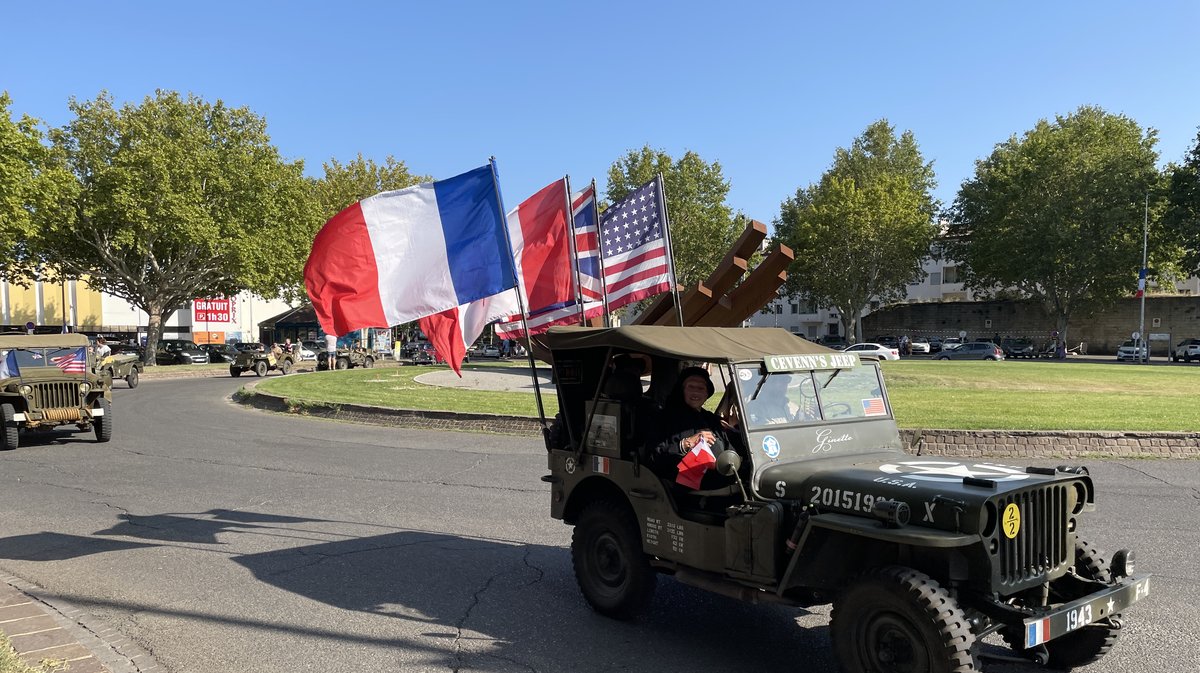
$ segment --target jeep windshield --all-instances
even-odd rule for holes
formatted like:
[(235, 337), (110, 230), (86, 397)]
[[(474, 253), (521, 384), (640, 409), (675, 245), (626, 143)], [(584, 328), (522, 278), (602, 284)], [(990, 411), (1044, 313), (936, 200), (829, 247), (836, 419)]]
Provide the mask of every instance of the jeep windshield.
[(883, 396), (878, 367), (868, 365), (811, 371), (766, 371), (761, 365), (738, 365), (737, 374), (747, 417), (748, 430), (789, 425), (802, 425), (841, 419), (872, 418), (890, 418), (890, 411)]
[(79, 352), (80, 348), (74, 347), (65, 347), (61, 348), (22, 348), (0, 351), (0, 359), (5, 360), (10, 369), (14, 361), (19, 369), (34, 367), (43, 367), (58, 366), (57, 360), (73, 358)]

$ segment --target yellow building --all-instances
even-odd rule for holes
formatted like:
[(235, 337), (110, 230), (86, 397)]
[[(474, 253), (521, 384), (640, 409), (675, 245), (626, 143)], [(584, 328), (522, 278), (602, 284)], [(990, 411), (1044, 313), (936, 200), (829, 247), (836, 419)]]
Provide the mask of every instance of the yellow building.
[(100, 331), (103, 327), (102, 294), (81, 281), (68, 281), (64, 283), (33, 282), (27, 287), (8, 282), (0, 282), (0, 325), (7, 329), (24, 329), (29, 322), (40, 328), (71, 326), (77, 331)]

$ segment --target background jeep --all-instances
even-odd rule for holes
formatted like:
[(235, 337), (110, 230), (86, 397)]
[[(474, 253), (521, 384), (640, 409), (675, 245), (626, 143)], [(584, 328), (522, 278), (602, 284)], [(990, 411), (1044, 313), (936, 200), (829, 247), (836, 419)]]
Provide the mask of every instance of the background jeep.
[(20, 431), (48, 431), (71, 424), (81, 432), (94, 430), (97, 442), (109, 442), (112, 432), (111, 395), (110, 380), (94, 373), (88, 339), (81, 334), (52, 334), (48, 335), (0, 335), (0, 420), (4, 424), (0, 436), (0, 450), (11, 450), (19, 447)]
[[(374, 354), (359, 348), (346, 349), (340, 348), (336, 350), (334, 368), (341, 370), (357, 367), (372, 368), (375, 362)], [(322, 371), (327, 370), (328, 366), (326, 354), (322, 353), (318, 358), (317, 370)]]
[(300, 360), (300, 355), (297, 349), (291, 352), (283, 352), (277, 357), (269, 350), (260, 351), (256, 350), (246, 350), (239, 353), (229, 367), (230, 375), (238, 378), (244, 371), (252, 371), (259, 377), (265, 376), (269, 371), (276, 370), (285, 375), (289, 374)]
[(135, 388), (139, 385), (140, 375), (144, 368), (144, 364), (136, 353), (131, 352), (113, 353), (103, 358), (96, 365), (97, 374), (107, 379), (107, 385), (111, 386), (113, 380), (124, 379), (129, 388)]
[[(845, 673), (910, 672), (967, 673), (978, 670), (979, 641), (995, 632), (1018, 656), (1064, 670), (1096, 661), (1112, 649), (1121, 629), (1120, 613), (1149, 594), (1149, 575), (1134, 575), (1134, 553), (1122, 549), (1109, 558), (1079, 537), (1083, 515), (1094, 509), (1094, 487), (1085, 467), (1023, 468), (985, 462), (911, 456), (904, 451), (877, 362), (852, 353), (835, 352), (777, 329), (675, 328), (636, 326), (611, 329), (555, 328), (536, 338), (553, 362), (561, 415), (547, 432), (551, 516), (572, 525), (572, 563), (583, 597), (598, 613), (617, 618), (632, 618), (648, 607), (659, 575), (670, 575), (682, 583), (742, 600), (804, 607), (832, 603), (830, 632), (835, 656)], [(719, 387), (715, 409), (738, 421), (725, 450), (718, 448), (715, 467), (729, 485), (697, 492), (654, 474), (647, 455), (662, 404), (684, 364), (708, 363)], [(642, 360), (648, 367), (626, 382), (619, 358)]]

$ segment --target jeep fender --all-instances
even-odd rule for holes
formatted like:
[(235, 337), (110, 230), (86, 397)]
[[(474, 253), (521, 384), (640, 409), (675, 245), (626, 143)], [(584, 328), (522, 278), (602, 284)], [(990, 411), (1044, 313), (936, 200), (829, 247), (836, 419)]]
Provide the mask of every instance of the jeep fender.
[(593, 476), (582, 480), (572, 489), (567, 497), (562, 510), (562, 518), (565, 523), (574, 525), (580, 513), (587, 504), (598, 499), (607, 499), (633, 509), (628, 496), (608, 478)]

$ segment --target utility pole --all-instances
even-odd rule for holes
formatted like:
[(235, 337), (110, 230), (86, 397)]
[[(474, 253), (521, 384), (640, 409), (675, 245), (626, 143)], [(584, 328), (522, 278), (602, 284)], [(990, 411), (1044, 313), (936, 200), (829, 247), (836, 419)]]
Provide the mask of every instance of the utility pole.
[(1140, 337), (1134, 344), (1141, 347), (1139, 362), (1147, 364), (1149, 357), (1148, 341), (1145, 332), (1145, 289), (1147, 273), (1148, 221), (1148, 192), (1145, 197), (1143, 236), (1143, 251), (1141, 268), (1139, 274), (1140, 313), (1139, 322), (1139, 333)]

